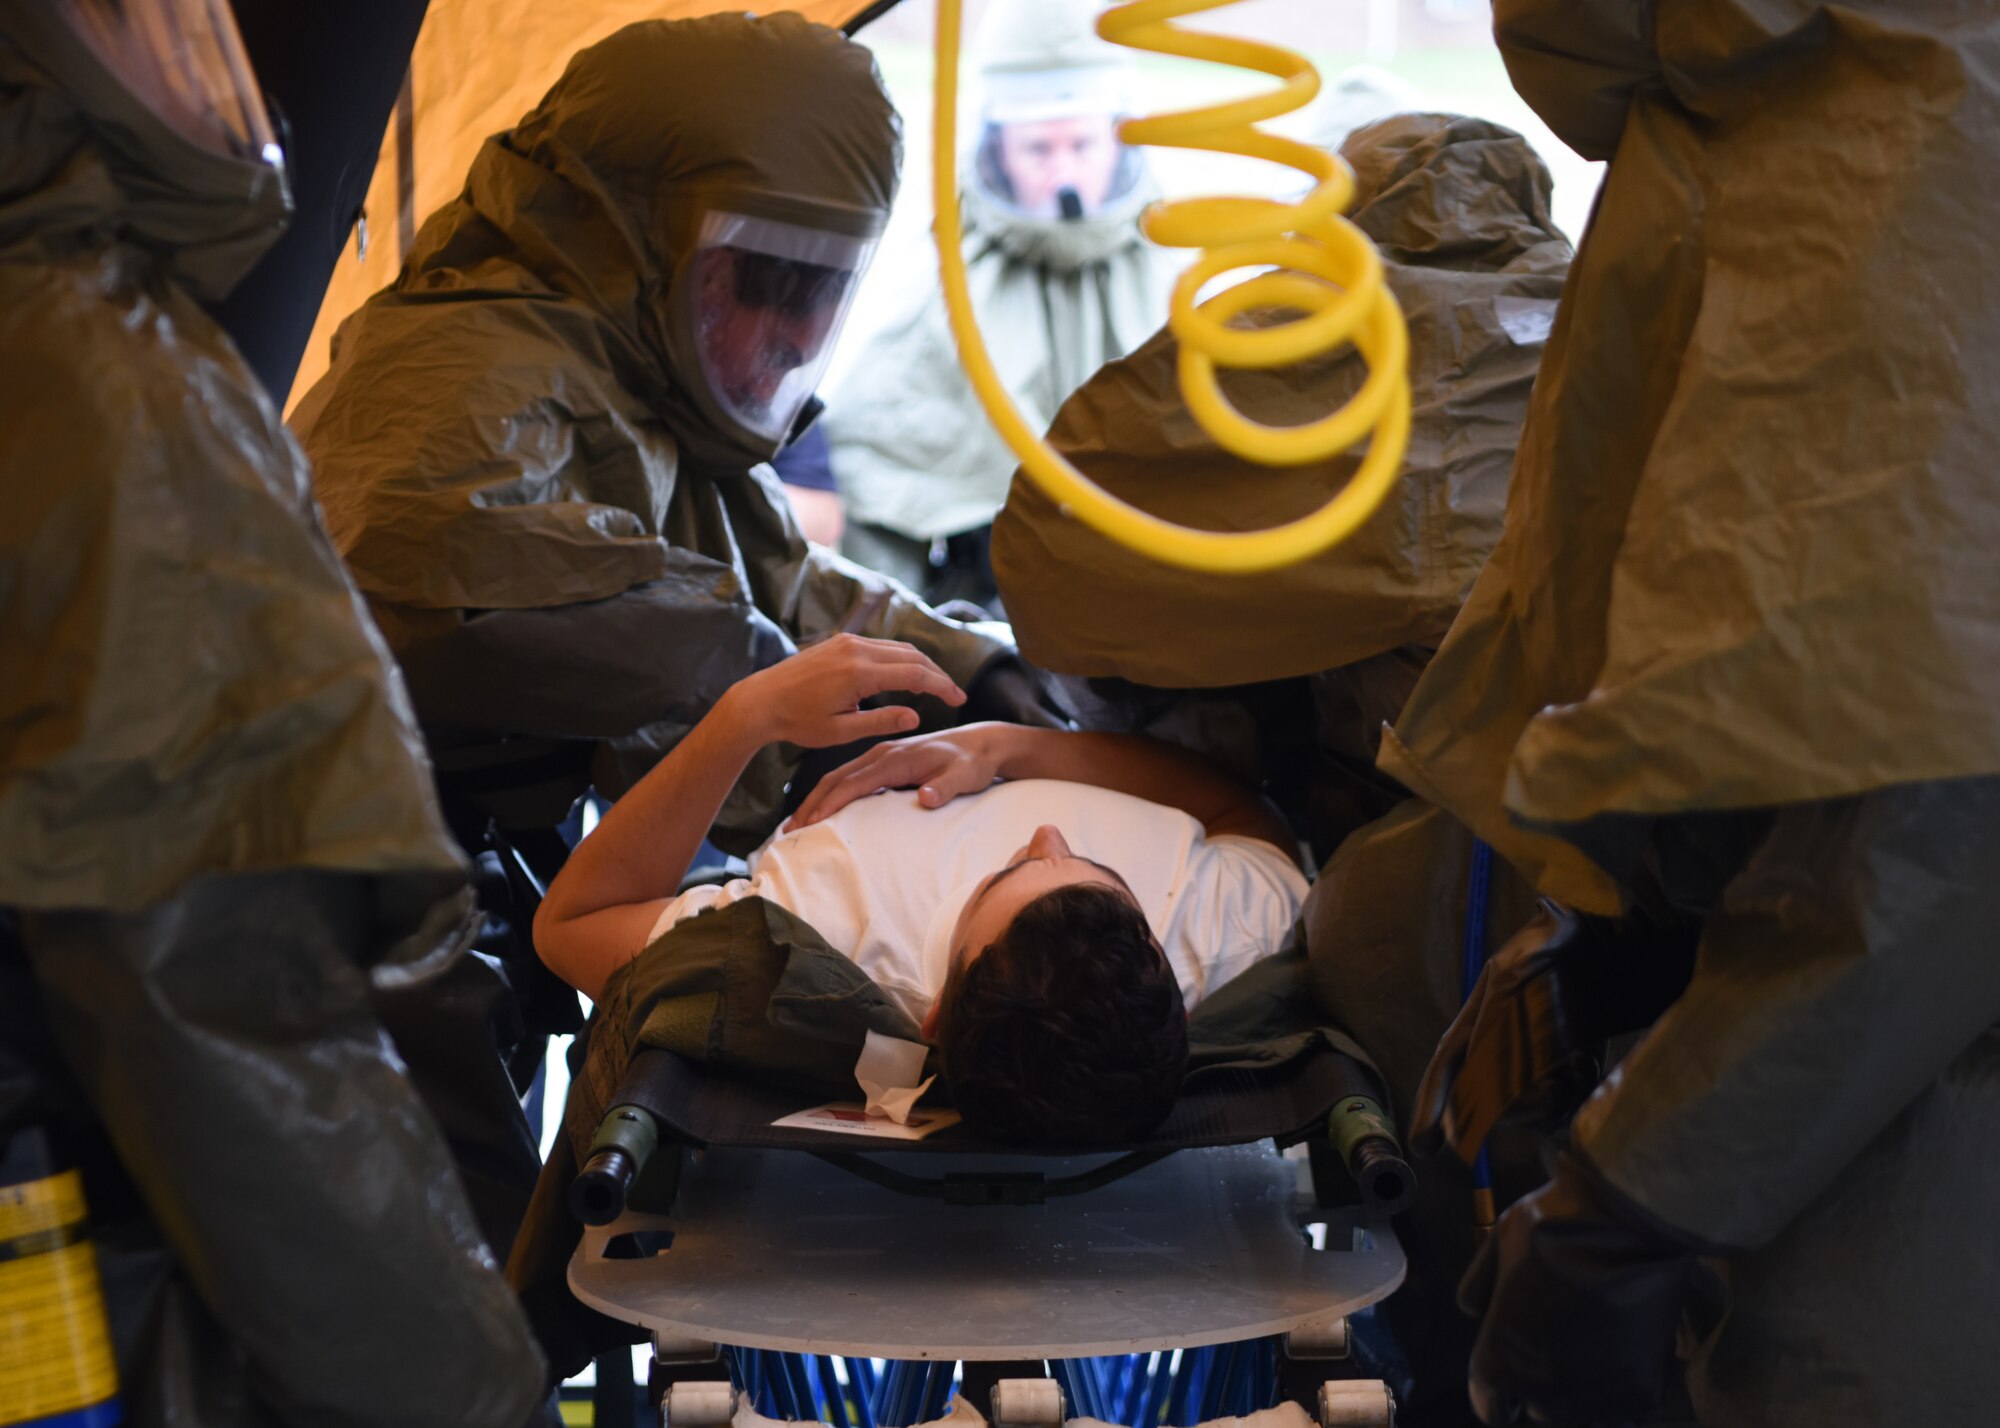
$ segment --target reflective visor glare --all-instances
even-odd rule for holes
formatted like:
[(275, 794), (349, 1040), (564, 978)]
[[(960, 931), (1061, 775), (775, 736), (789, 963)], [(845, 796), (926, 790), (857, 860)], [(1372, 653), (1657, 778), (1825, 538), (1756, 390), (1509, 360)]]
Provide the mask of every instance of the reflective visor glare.
[(703, 370), (712, 394), (732, 420), (769, 441), (782, 441), (819, 383), (874, 242), (777, 221), (718, 211), (706, 215), (695, 257), (695, 333)]

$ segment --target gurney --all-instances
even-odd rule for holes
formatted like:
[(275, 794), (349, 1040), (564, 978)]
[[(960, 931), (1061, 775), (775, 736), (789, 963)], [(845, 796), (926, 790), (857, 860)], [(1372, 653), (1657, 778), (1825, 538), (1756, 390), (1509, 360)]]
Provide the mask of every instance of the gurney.
[(570, 1208), (587, 1226), (567, 1278), (584, 1305), (649, 1332), (655, 1345), (654, 1390), (668, 1421), (691, 1426), (763, 1417), (889, 1428), (940, 1417), (957, 1379), (960, 1408), (1007, 1422), (1053, 1424), (1075, 1416), (1131, 1424), (1186, 1423), (1271, 1408), (1284, 1391), (1314, 1403), (1324, 1424), (1393, 1422), (1393, 1395), (1380, 1380), (1353, 1377), (1346, 1318), (1394, 1291), (1405, 1268), (1389, 1219), (1415, 1188), (1366, 1069), (1330, 1047), (1273, 1072), (1227, 1071), (1190, 1090), (1146, 1140), (1092, 1149), (988, 1144), (957, 1124), (919, 1141), (886, 1141), (773, 1124), (813, 1104), (812, 1096), (733, 1079), (661, 1049), (636, 1055), (570, 1195)]

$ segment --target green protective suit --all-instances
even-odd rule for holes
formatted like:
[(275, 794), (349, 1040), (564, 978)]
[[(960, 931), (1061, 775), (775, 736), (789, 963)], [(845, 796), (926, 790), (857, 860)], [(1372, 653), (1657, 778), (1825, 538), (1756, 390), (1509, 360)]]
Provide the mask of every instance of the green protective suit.
[[(1405, 645), (1436, 646), (1497, 538), (1517, 436), (1571, 250), (1549, 216), (1550, 175), (1523, 138), (1486, 120), (1402, 114), (1357, 131), (1342, 148), (1358, 179), (1352, 219), (1378, 246), (1410, 327), (1414, 422), (1405, 473), (1376, 514), (1348, 541), (1298, 566), (1253, 577), (1196, 574), (1155, 564), (1066, 516), (1029, 481), (1017, 475), (994, 529), (994, 565), (1022, 653), (1051, 671), (1173, 688), (1203, 688), (1290, 677), (1357, 663)], [(1299, 517), (1325, 503), (1353, 474), (1353, 455), (1282, 471), (1255, 466), (1222, 450), (1191, 418), (1177, 387), (1178, 343), (1164, 329), (1136, 353), (1103, 369), (1063, 406), (1050, 432), (1051, 445), (1109, 492), (1179, 524), (1224, 531), (1261, 528)], [(1319, 420), (1357, 391), (1366, 367), (1351, 350), (1280, 370), (1223, 372), (1223, 392), (1252, 418), (1283, 426)]]
[(442, 973), (462, 951), (467, 905), (462, 863), (439, 823), (416, 729), (392, 665), (318, 523), (303, 460), (261, 388), (204, 312), (279, 234), (289, 210), (280, 172), (191, 143), (126, 88), (48, 5), (0, 0), (0, 581), (0, 1136), (51, 1125), (83, 1156), (128, 1418), (142, 1424), (519, 1425), (541, 1395), (540, 1358), (456, 1182), (444, 1146), (369, 1007), (372, 988), (406, 987)]
[(1504, 0), (1495, 10), (1502, 49), (1521, 93), (1577, 149), (1611, 164), (1559, 314), (1522, 440), (1503, 538), (1384, 749), (1383, 766), (1470, 825), (1548, 892), (1592, 911), (1654, 898), (1707, 915), (1694, 983), (1577, 1117), (1574, 1143), (1616, 1191), (1681, 1235), (1735, 1249), (1730, 1313), (1700, 1349), (1690, 1383), (1703, 1422), (1815, 1425), (1979, 1421), (2000, 1393), (2000, 1370), (1982, 1346), (1997, 1253), (1989, 1201), (2000, 1176), (2000, 966), (1993, 862), (2000, 753), (2000, 591), (1990, 572), (2000, 528), (2000, 427), (1984, 394), (2000, 370), (2000, 306), (1986, 240), (2000, 214), (1989, 174), (2000, 153), (2000, 11), (1942, 3), (1657, 5)]
[(1836, 797), (1912, 781), (2000, 771), (2000, 588), (1986, 574), (2000, 511), (1983, 474), (2000, 453), (2000, 428), (1974, 395), (2000, 367), (1977, 194), (2000, 120), (2000, 87), (1984, 70), (2000, 24), (1944, 4), (1643, 7), (1539, 2), (1503, 5), (1498, 33), (1522, 94), (1586, 156), (1613, 160), (1553, 338), (1526, 432), (1505, 538), (1397, 731), (1390, 769), (1453, 808), (1555, 894), (1590, 911), (1616, 911), (1618, 868), (1586, 858), (1573, 838), (1534, 838), (1525, 828)]
[[(599, 740), (598, 786), (618, 793), (670, 748), (728, 686), (817, 636), (841, 629), (916, 643), (965, 685), (1009, 646), (935, 615), (903, 589), (804, 542), (760, 450), (718, 424), (698, 374), (691, 382), (671, 358), (675, 282), (707, 205), (744, 195), (886, 214), (896, 183), (900, 128), (867, 52), (832, 31), (786, 14), (638, 23), (581, 52), (542, 102), (514, 128), (487, 140), (458, 198), (424, 224), (402, 274), (340, 327), (329, 372), (294, 410), (292, 424), (311, 457), (328, 528), (406, 670), (426, 730), (466, 736), (529, 734)], [(718, 842), (745, 850), (772, 830), (796, 751), (768, 750), (718, 823)]]

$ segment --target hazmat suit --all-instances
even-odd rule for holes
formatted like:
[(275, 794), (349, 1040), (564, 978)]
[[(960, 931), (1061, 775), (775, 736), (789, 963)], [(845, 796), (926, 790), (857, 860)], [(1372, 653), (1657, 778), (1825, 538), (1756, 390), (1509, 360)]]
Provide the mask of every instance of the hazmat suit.
[[(1570, 252), (1550, 217), (1548, 172), (1519, 135), (1483, 120), (1406, 114), (1360, 129), (1341, 150), (1356, 172), (1357, 196), (1349, 216), (1382, 251), (1387, 279), (1410, 324), (1413, 429), (1404, 474), (1372, 518), (1349, 540), (1302, 564), (1253, 577), (1192, 573), (1158, 564), (1065, 515), (1030, 480), (1016, 476), (993, 532), (996, 572), (1023, 653), (1049, 671), (1170, 688), (1206, 688), (1293, 677), (1354, 664), (1405, 645), (1436, 646), (1497, 538), (1515, 442)], [(1164, 328), (1129, 358), (1108, 364), (1064, 405), (1048, 434), (1052, 446), (1104, 489), (1172, 522), (1214, 530), (1254, 529), (1297, 518), (1322, 505), (1349, 479), (1359, 459), (1349, 454), (1282, 471), (1256, 466), (1221, 449), (1186, 409), (1175, 377), (1179, 343)], [(1223, 392), (1253, 419), (1284, 426), (1320, 419), (1358, 391), (1366, 366), (1350, 348), (1283, 369), (1223, 371)]]
[[(783, 13), (636, 24), (581, 52), (535, 110), (484, 146), (459, 197), (424, 224), (402, 274), (341, 326), (329, 372), (295, 409), (292, 424), (311, 457), (329, 529), (407, 673), (420, 718), (435, 741), (524, 734), (598, 741), (595, 782), (615, 795), (665, 753), (732, 683), (817, 636), (842, 629), (913, 642), (969, 686), (1011, 646), (935, 615), (904, 590), (803, 541), (766, 462), (812, 415), (812, 389), (895, 191), (900, 129), (868, 54), (835, 32)], [(717, 822), (716, 842), (746, 852), (774, 828), (797, 751), (771, 750), (755, 764)]]
[[(1482, 119), (1405, 113), (1359, 128), (1341, 147), (1358, 180), (1351, 216), (1378, 246), (1410, 327), (1414, 420), (1407, 469), (1380, 511), (1349, 541), (1296, 568), (1250, 577), (1196, 575), (1155, 565), (1070, 520), (1019, 477), (995, 526), (995, 559), (1017, 635), (1032, 659), (1067, 676), (1062, 689), (1087, 726), (1140, 729), (1202, 748), (1266, 787), (1307, 834), (1324, 865), (1303, 913), (1318, 996), (1381, 1069), (1399, 1122), (1410, 1124), (1422, 1071), (1459, 1005), (1474, 841), (1465, 827), (1374, 769), (1383, 724), (1395, 720), (1498, 538), (1516, 444), (1571, 251), (1550, 215), (1551, 176), (1521, 136)], [(1189, 525), (1238, 529), (1273, 524), (1324, 503), (1353, 473), (1354, 457), (1278, 472), (1228, 455), (1195, 424), (1178, 394), (1175, 340), (1165, 331), (1092, 377), (1056, 417), (1050, 441), (1088, 476), (1143, 507)], [(1400, 1404), (1416, 1423), (1463, 1421), (1463, 1373), (1473, 1336), (1453, 1297), (1474, 1250), (1468, 1173), (1451, 1163), (1422, 1168), (1416, 1205), (1398, 1222), (1410, 1275), (1382, 1310), (1415, 1371)], [(1287, 425), (1320, 418), (1356, 391), (1365, 373), (1354, 355), (1338, 353), (1284, 370), (1223, 372), (1224, 390), (1254, 418)], [(1496, 948), (1530, 918), (1533, 893), (1502, 861), (1489, 876), (1476, 935)], [(1536, 1140), (1504, 1136), (1495, 1143), (1495, 1185), (1504, 1199), (1540, 1182)]]
[(462, 863), (440, 826), (415, 728), (394, 669), (318, 524), (303, 459), (259, 385), (198, 303), (220, 297), (284, 228), (289, 202), (269, 124), (221, 0), (0, 0), (0, 684), (0, 1138), (37, 1126), (71, 1145), (84, 1166), (127, 1419), (141, 1424), (522, 1424), (541, 1395), (539, 1356), (457, 1184), (443, 1144), (369, 1007), (371, 990), (437, 976), (462, 950), (468, 902)]
[[(997, 0), (980, 28), (961, 185), (965, 264), (974, 312), (1004, 385), (1033, 428), (1043, 429), (1065, 399), (1104, 363), (1136, 348), (1164, 320), (1175, 257), (1144, 241), (1137, 224), (1142, 209), (1158, 195), (1140, 152), (1117, 143), (1110, 127), (1131, 105), (1137, 70), (1129, 54), (1096, 38), (1090, 6), (1066, 0)], [(898, 298), (830, 398), (826, 421), (832, 464), (849, 520), (843, 552), (934, 597), (993, 601), (987, 534), (1017, 461), (988, 420), (959, 364), (937, 278), (935, 250), (926, 233), (923, 250), (897, 266)]]
[[(1677, 1326), (1696, 1331), (1688, 1388), (1705, 1424), (1971, 1423), (1989, 1415), (2000, 1379), (1980, 1329), (1993, 1307), (1991, 1187), (2000, 1182), (2000, 960), (1993, 956), (2000, 884), (2000, 590), (1989, 574), (2000, 523), (2000, 430), (1985, 394), (2000, 366), (2000, 300), (1988, 275), (1996, 199), (1986, 176), (2000, 147), (2000, 15), (1947, 4), (1625, 6), (1505, 0), (1495, 10), (1502, 49), (1522, 96), (1578, 151), (1611, 166), (1566, 292), (1525, 429), (1502, 540), (1383, 749), (1383, 767), (1467, 823), (1547, 892), (1587, 911), (1663, 908), (1700, 919), (1702, 941), (1689, 988), (1582, 1109), (1554, 1181), (1504, 1217), (1463, 1295), (1486, 1316), (1472, 1374), (1478, 1404), (1496, 1422), (1522, 1406), (1553, 1423), (1641, 1417), (1669, 1372)], [(1700, 1260), (1725, 1265), (1726, 1313), (1707, 1300)]]

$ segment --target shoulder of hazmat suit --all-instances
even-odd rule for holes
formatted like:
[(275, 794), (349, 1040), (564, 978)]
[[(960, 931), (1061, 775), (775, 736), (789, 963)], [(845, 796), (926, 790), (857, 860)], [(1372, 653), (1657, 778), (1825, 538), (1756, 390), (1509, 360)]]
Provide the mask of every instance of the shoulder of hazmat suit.
[[(1695, 1356), (1690, 1384), (1701, 1421), (1836, 1424), (1977, 1419), (2000, 1385), (1972, 1330), (1991, 1300), (1991, 1187), (2000, 1172), (2000, 963), (1993, 957), (2000, 718), (2000, 593), (1990, 555), (2000, 537), (2000, 424), (1983, 394), (2000, 368), (2000, 308), (1987, 237), (2000, 217), (2000, 16), (1947, 3), (1627, 6), (1510, 0), (1495, 10), (1502, 47), (1522, 94), (1579, 149), (1612, 159), (1593, 220), (1572, 270), (1524, 433), (1502, 540), (1383, 750), (1384, 767), (1487, 837), (1545, 891), (1597, 912), (1660, 897), (1702, 915), (1702, 944), (1690, 987), (1575, 1119), (1574, 1154), (1658, 1245), (1733, 1250), (1730, 1312)], [(1519, 1374), (1564, 1335), (1510, 1349), (1510, 1326), (1608, 1312), (1609, 1301), (1536, 1289), (1534, 1214), (1585, 1243), (1559, 1193), (1494, 1236), (1527, 1258), (1501, 1266), (1477, 1363)]]
[(1766, 11), (1729, 4), (1661, 14), (1656, 35), (1619, 36), (1645, 11), (1624, 6), (1504, 5), (1498, 29), (1522, 92), (1587, 153), (1616, 153), (1558, 319), (1525, 433), (1506, 531), (1455, 630), (1397, 728), (1388, 767), (1456, 812), (1556, 895), (1599, 912), (1615, 908), (1615, 873), (1519, 828), (1838, 797), (1896, 783), (2000, 771), (2000, 584), (1989, 578), (2000, 504), (1989, 474), (2000, 455), (2000, 427), (1980, 393), (2000, 366), (2000, 309), (1983, 236), (2000, 207), (1984, 177), (2000, 116), (1984, 68), (1994, 28), (1927, 6), (1893, 22), (1883, 6), (1849, 18), (1802, 0)]
[[(766, 466), (789, 433), (751, 432), (722, 409), (704, 369), (692, 270), (717, 221), (850, 248), (871, 245), (895, 191), (899, 125), (866, 50), (791, 14), (635, 24), (580, 53), (535, 111), (482, 147), (460, 197), (426, 222), (399, 278), (341, 326), (330, 370), (294, 413), (332, 536), (408, 666), (425, 723), (493, 719), (490, 731), (615, 738), (657, 720), (684, 729), (730, 684), (816, 635), (841, 628), (913, 641), (964, 684), (1006, 646), (933, 615), (901, 589), (804, 542)], [(419, 638), (492, 622), (471, 669), (455, 676), (460, 706), (436, 721), (417, 670)]]
[[(976, 318), (1006, 388), (1032, 427), (1044, 429), (1064, 399), (1105, 362), (1130, 352), (1159, 326), (1175, 276), (1174, 256), (1145, 242), (1137, 224), (1143, 208), (1159, 195), (1138, 150), (1121, 149), (1120, 168), (1103, 205), (1070, 219), (1027, 212), (1004, 197), (986, 112), (967, 121), (961, 192), (966, 272)], [(1005, 498), (1016, 459), (989, 421), (960, 365), (937, 280), (935, 250), (927, 232), (916, 277), (905, 267), (880, 275), (902, 295), (830, 397), (825, 421), (840, 489), (850, 517), (923, 542), (989, 525)], [(980, 75), (971, 90), (988, 97), (1007, 84), (1047, 87), (1051, 104), (1101, 104), (1108, 118), (1129, 103), (1134, 65), (1128, 55), (1094, 37), (1090, 8), (1058, 0), (1018, 0), (990, 7), (979, 37)]]
[[(538, 1355), (455, 1181), (445, 1148), (368, 1009), (369, 982), (420, 979), (453, 953), (465, 906), (462, 864), (438, 820), (419, 740), (394, 670), (318, 524), (302, 459), (258, 384), (196, 301), (221, 295), (281, 231), (289, 209), (281, 171), (256, 151), (210, 146), (191, 107), (184, 125), (140, 97), (142, 48), (90, 31), (91, 11), (0, 1), (0, 499), (0, 907), (0, 957), (32, 969), (38, 1018), (95, 1123), (70, 1128), (108, 1141), (143, 1201), (100, 1248), (128, 1416), (143, 1422), (192, 1422), (195, 1403), (239, 1401), (275, 1422), (519, 1425), (541, 1394)], [(192, 1), (159, 9), (165, 26), (213, 23)], [(23, 1129), (13, 1100), (0, 1108), (0, 1139)]]
[[(1156, 564), (1063, 515), (1032, 483), (1017, 475), (994, 531), (993, 562), (1024, 655), (1052, 671), (1171, 687), (1211, 687), (1288, 677), (1350, 664), (1404, 645), (1436, 645), (1497, 538), (1518, 432), (1570, 251), (1549, 215), (1550, 176), (1524, 139), (1486, 120), (1403, 114), (1358, 131), (1342, 148), (1358, 177), (1353, 219), (1378, 246), (1410, 327), (1414, 420), (1405, 472), (1375, 515), (1349, 540), (1300, 565), (1251, 577), (1196, 575)], [(1109, 492), (1176, 523), (1214, 530), (1250, 530), (1290, 521), (1324, 504), (1353, 474), (1352, 455), (1286, 470), (1258, 467), (1221, 449), (1188, 413), (1175, 378), (1179, 344), (1163, 329), (1138, 352), (1099, 371), (1063, 406), (1048, 436), (1054, 448)], [(1284, 369), (1223, 371), (1223, 391), (1253, 419), (1284, 426), (1319, 420), (1358, 390), (1366, 366), (1350, 351)]]

